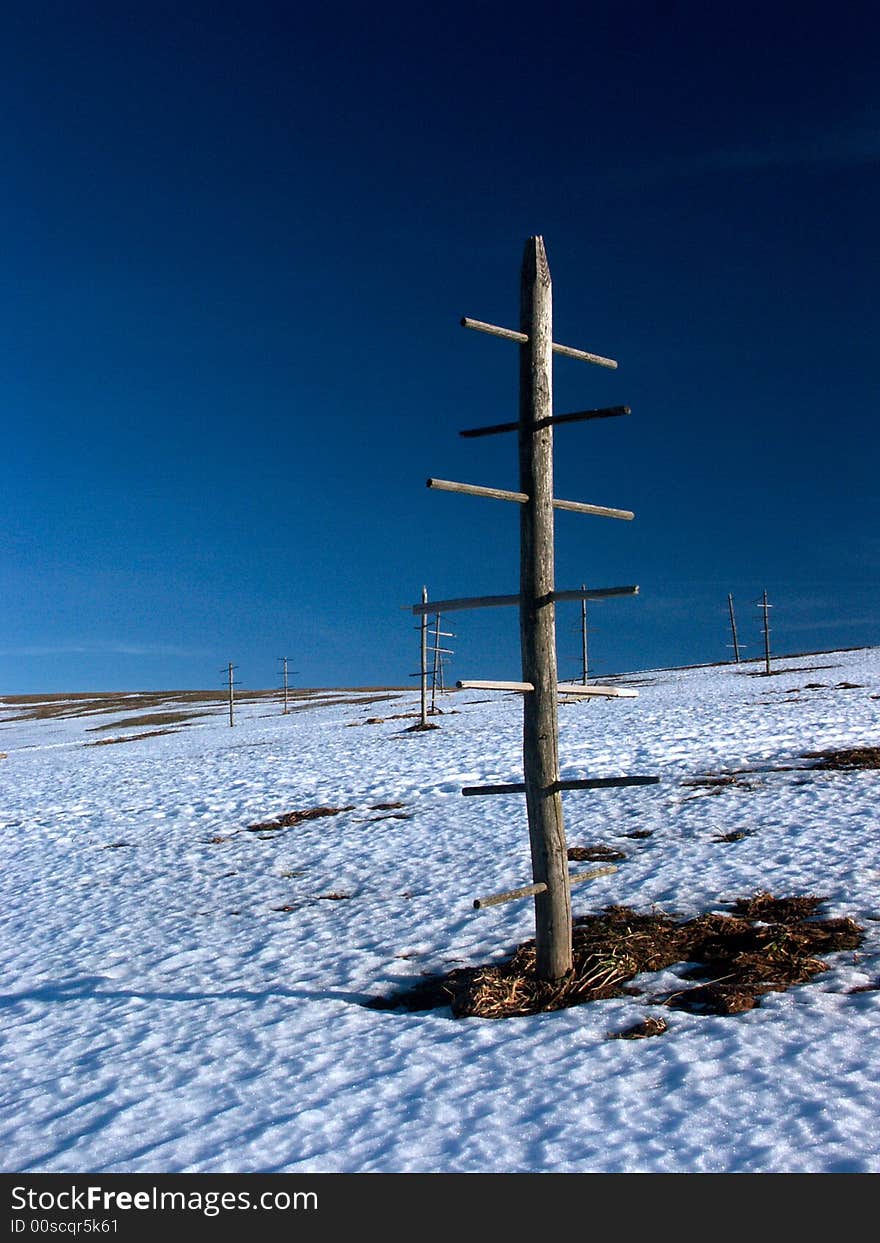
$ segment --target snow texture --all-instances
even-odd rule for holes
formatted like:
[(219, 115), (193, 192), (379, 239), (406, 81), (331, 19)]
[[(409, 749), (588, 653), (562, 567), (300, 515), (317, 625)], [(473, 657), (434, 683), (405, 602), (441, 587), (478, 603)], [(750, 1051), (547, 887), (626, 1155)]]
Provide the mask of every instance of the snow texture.
[[(679, 968), (635, 980), (641, 993), (527, 1018), (454, 1020), (449, 1012), (371, 1011), (364, 1003), (430, 973), (501, 958), (535, 931), (529, 899), (477, 912), (472, 899), (531, 882), (523, 797), (461, 797), (461, 786), (521, 780), (521, 710), (517, 696), (474, 691), (445, 696), (437, 731), (409, 733), (412, 693), (378, 703), (365, 693), (299, 696), (289, 716), (268, 699), (239, 706), (234, 730), (215, 701), (177, 732), (133, 739), (132, 709), (32, 720), (21, 706), (0, 703), (0, 855), (6, 898), (0, 918), (0, 1148), (4, 1171), (129, 1172), (831, 1172), (880, 1171), (880, 991), (880, 923), (879, 772), (811, 770), (806, 751), (880, 744), (880, 648), (778, 661), (770, 678), (750, 664), (645, 672), (626, 679), (640, 698), (572, 704), (559, 709), (563, 776), (659, 775), (659, 786), (564, 794), (568, 845), (607, 845), (626, 852), (617, 872), (573, 889), (575, 915), (617, 903), (693, 916), (758, 892), (826, 895), (825, 916), (853, 916), (867, 931), (860, 950), (829, 955), (829, 970), (743, 1014), (716, 1018), (663, 1009), (649, 998), (680, 981)], [(275, 830), (248, 830), (285, 812), (321, 807), (351, 809)], [(662, 1013), (669, 1030), (645, 1041), (611, 1040), (607, 1035)], [(698, 776), (745, 770), (736, 781), (716, 786), (685, 784)]]

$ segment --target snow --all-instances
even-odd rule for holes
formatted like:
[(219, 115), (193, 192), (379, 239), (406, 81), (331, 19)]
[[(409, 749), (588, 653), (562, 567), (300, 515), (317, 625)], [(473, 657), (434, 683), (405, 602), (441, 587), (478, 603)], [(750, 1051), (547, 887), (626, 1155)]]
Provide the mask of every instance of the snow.
[[(0, 703), (0, 858), (7, 896), (0, 921), (2, 1031), (0, 1137), (4, 1170), (36, 1172), (875, 1172), (880, 1170), (880, 991), (851, 991), (878, 981), (878, 772), (809, 771), (805, 751), (880, 743), (880, 648), (778, 660), (769, 679), (753, 664), (646, 672), (627, 678), (640, 697), (561, 707), (561, 761), (566, 777), (657, 774), (659, 786), (564, 794), (569, 845), (609, 845), (627, 852), (616, 873), (573, 889), (575, 915), (616, 903), (694, 915), (759, 891), (827, 895), (822, 914), (854, 917), (867, 931), (860, 950), (828, 955), (829, 971), (740, 1015), (717, 1017), (661, 1009), (649, 999), (679, 981), (678, 968), (636, 980), (642, 993), (527, 1018), (454, 1020), (449, 1012), (371, 1011), (363, 1002), (434, 972), (497, 959), (534, 932), (528, 899), (476, 912), (473, 898), (531, 882), (523, 797), (462, 798), (461, 786), (521, 780), (521, 713), (517, 696), (471, 691), (445, 697), (438, 731), (408, 733), (411, 692), (381, 703), (355, 691), (298, 699), (290, 716), (266, 699), (239, 706), (234, 730), (216, 702), (181, 706), (208, 712), (178, 731), (102, 747), (86, 744), (149, 730), (122, 724), (138, 710), (133, 699), (112, 712), (29, 720), (24, 706)], [(263, 834), (246, 826), (317, 805), (352, 809)], [(664, 1035), (634, 1042), (606, 1038), (652, 1013), (667, 1017)], [(714, 788), (683, 784), (698, 775), (756, 769), (737, 783)], [(721, 834), (747, 830), (741, 841), (720, 842)]]

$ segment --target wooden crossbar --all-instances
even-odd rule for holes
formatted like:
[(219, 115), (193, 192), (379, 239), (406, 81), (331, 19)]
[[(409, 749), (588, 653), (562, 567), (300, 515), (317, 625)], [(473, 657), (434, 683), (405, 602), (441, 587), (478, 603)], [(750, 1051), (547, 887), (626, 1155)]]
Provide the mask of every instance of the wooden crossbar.
[(584, 587), (577, 589), (558, 591), (552, 592), (554, 602), (577, 600), (599, 600), (617, 596), (639, 595), (639, 589), (637, 585), (628, 586), (609, 588), (588, 588)]
[[(571, 686), (560, 684), (557, 688), (558, 694), (563, 695), (581, 697), (605, 697), (609, 698), (624, 697), (630, 698), (638, 697), (638, 691), (632, 689), (597, 685), (585, 686)], [(456, 682), (457, 689), (472, 690), (491, 690), (525, 692), (535, 691), (532, 683), (511, 681), (485, 680), (460, 680)]]
[(560, 780), (557, 784), (560, 790), (602, 789), (607, 788), (654, 785), (659, 783), (660, 778), (655, 776), (626, 776), (628, 777)]
[[(463, 317), (460, 322), (461, 326), (506, 339), (515, 341), (521, 344), (526, 344), (529, 339), (527, 334), (504, 328), (467, 317)], [(592, 353), (553, 342), (551, 347), (553, 352), (607, 368), (614, 369), (618, 367), (617, 361)]]
[(570, 698), (599, 697), (613, 698), (620, 697), (633, 698), (638, 697), (638, 691), (630, 688), (595, 685), (558, 686), (558, 693)]
[[(425, 485), (430, 489), (439, 490), (525, 504), (530, 499), (526, 493), (433, 478), (428, 478)], [(569, 511), (630, 521), (634, 518), (634, 513), (630, 511), (573, 501), (554, 499), (552, 503), (554, 509)]]
[(609, 865), (569, 876), (569, 886), (572, 887), (582, 883), (605, 875), (609, 875), (617, 872), (617, 866)]
[[(595, 419), (629, 415), (632, 410), (627, 406), (606, 407), (552, 416), (548, 418), (537, 420), (534, 425), (536, 429), (546, 427)], [(459, 431), (459, 435), (466, 438), (474, 438), (489, 435), (518, 431), (520, 425), (517, 421)]]
[(546, 892), (548, 887), (544, 882), (473, 900), (474, 909), (482, 909), (487, 907), (504, 903), (517, 899)]
[(426, 486), (430, 489), (440, 490), (509, 501), (524, 504), (529, 500), (528, 496), (521, 492), (451, 481), (429, 477), (426, 481)]
[(533, 692), (535, 686), (531, 683), (525, 682), (482, 680), (461, 680), (456, 683), (458, 689), (500, 690), (505, 691)]
[[(574, 779), (562, 779), (552, 784), (551, 791), (617, 788), (632, 786), (659, 784), (659, 777), (649, 776), (626, 776), (622, 777)], [(506, 794), (525, 793), (525, 783), (507, 783), (498, 785), (466, 787), (461, 790), (462, 796), (502, 795)]]
[[(403, 607), (410, 607), (413, 614), (418, 616), (439, 611), (443, 613), (487, 607), (499, 607), (520, 605), (520, 594), (462, 598), (426, 602)], [(629, 586), (606, 588), (583, 588), (552, 592), (550, 598), (555, 602), (566, 600), (599, 600), (619, 596), (635, 595), (639, 593), (639, 586)]]
[(452, 599), (434, 602), (429, 605), (416, 604), (411, 606), (413, 614), (418, 615), (435, 611), (438, 605), (442, 605), (442, 613), (487, 607), (494, 607), (518, 605), (520, 598), (518, 594), (514, 595), (490, 596)]
[(631, 511), (578, 502), (554, 499), (552, 503), (554, 509), (606, 517), (621, 520), (632, 521), (636, 515)]
[[(474, 900), (473, 905), (475, 909), (482, 909), (521, 898), (542, 893), (547, 890), (547, 885), (542, 882)], [(616, 866), (606, 866), (569, 876), (569, 886), (573, 886), (617, 871)]]

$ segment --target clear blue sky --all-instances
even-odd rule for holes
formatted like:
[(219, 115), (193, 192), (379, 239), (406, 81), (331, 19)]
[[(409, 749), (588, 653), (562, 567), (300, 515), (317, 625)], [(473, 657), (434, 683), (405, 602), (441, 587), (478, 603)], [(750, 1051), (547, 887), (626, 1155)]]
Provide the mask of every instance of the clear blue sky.
[[(227, 660), (251, 688), (277, 685), (277, 656), (289, 655), (297, 686), (402, 684), (417, 664), (416, 620), (402, 610), (427, 585), (432, 597), (515, 592), (518, 570), (516, 506), (426, 491), (427, 475), (516, 488), (515, 438), (460, 439), (458, 429), (516, 418), (517, 347), (461, 329), (462, 314), (516, 327), (519, 265), (525, 237), (544, 235), (554, 281), (555, 339), (619, 359), (616, 373), (558, 358), (554, 373), (556, 411), (627, 403), (633, 416), (556, 432), (557, 495), (635, 510), (633, 524), (562, 514), (557, 519), (557, 586), (640, 584), (640, 598), (594, 607), (593, 659), (598, 672), (726, 659), (728, 591), (749, 653), (759, 655), (760, 590), (775, 604), (773, 646), (783, 652), (880, 642), (877, 370), (880, 108), (875, 4), (389, 4), (384, 5), (28, 3), (5, 5), (0, 34), (2, 497), (0, 692), (217, 686)], [(515, 610), (458, 613), (452, 677), (518, 677)], [(561, 674), (575, 674), (577, 609), (559, 608)]]

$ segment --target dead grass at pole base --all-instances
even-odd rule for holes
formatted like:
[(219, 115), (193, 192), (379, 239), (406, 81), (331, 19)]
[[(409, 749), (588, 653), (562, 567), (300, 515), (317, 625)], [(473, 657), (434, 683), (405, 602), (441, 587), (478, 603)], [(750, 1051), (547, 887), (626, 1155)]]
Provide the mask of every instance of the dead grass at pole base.
[(807, 982), (828, 967), (816, 954), (858, 948), (863, 938), (863, 929), (850, 918), (818, 920), (810, 918), (824, 899), (812, 896), (777, 898), (765, 892), (733, 903), (734, 915), (708, 913), (686, 921), (662, 912), (642, 914), (623, 906), (609, 906), (600, 913), (573, 920), (573, 971), (562, 980), (552, 984), (535, 978), (535, 942), (524, 942), (502, 963), (456, 969), (442, 976), (427, 977), (412, 988), (370, 1001), (370, 1008), (420, 1011), (450, 1006), (454, 1017), (502, 1018), (532, 1015), (626, 994), (626, 984), (641, 972), (654, 972), (682, 963), (692, 964), (684, 978), (700, 982), (651, 1001), (671, 1008), (709, 1014), (733, 1014), (756, 1007), (764, 994)]

